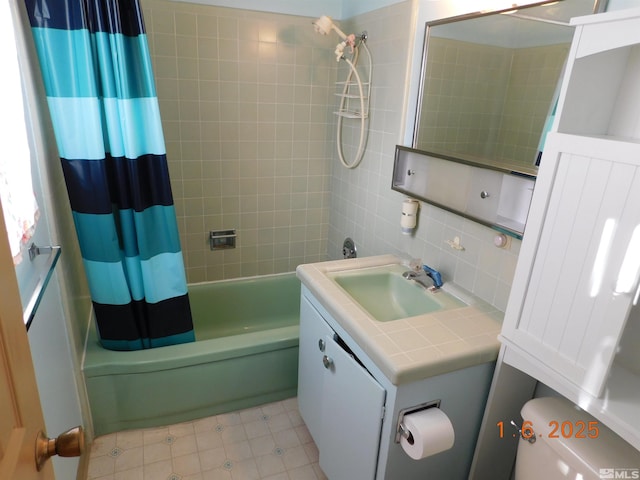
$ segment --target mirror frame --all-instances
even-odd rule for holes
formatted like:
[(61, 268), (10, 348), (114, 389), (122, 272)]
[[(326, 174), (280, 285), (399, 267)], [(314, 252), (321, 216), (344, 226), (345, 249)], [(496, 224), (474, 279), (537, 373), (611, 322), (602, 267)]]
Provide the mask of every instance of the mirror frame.
[[(418, 148), (418, 136), (420, 121), (422, 114), (422, 106), (426, 76), (428, 43), (431, 27), (498, 14), (511, 11), (515, 8), (523, 10), (565, 0), (543, 0), (520, 6), (515, 5), (508, 8), (493, 10), (473, 12), (426, 22), (422, 49), (420, 73), (416, 103), (416, 109), (411, 140), (411, 148), (417, 150), (447, 158), (452, 161), (463, 163), (472, 163), (478, 166), (482, 166), (481, 162), (475, 162), (451, 156), (447, 154), (442, 154)], [(592, 14), (605, 11), (609, 0), (593, 0)], [(531, 171), (524, 171), (520, 173), (536, 177), (537, 173), (537, 166), (532, 158), (531, 167)], [(487, 164), (486, 168), (500, 168), (499, 164)], [(561, 72), (558, 84), (561, 84), (564, 72)], [(505, 167), (505, 169), (514, 170)]]

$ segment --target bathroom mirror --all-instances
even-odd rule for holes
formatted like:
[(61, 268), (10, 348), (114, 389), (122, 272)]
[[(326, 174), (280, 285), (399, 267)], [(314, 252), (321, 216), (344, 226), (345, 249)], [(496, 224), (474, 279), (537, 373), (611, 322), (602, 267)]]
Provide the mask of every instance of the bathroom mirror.
[(570, 18), (604, 10), (606, 1), (582, 0), (562, 0), (506, 11), (473, 14), (426, 23), (426, 28), (413, 148), (466, 161), (532, 175), (536, 174), (544, 134), (550, 126), (562, 73), (574, 30), (569, 24)]

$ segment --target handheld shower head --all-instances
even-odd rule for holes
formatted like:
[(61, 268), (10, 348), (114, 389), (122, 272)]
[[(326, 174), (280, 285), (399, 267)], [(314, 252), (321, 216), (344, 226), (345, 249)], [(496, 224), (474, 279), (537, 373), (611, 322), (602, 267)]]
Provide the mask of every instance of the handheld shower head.
[(317, 33), (324, 35), (328, 35), (332, 29), (344, 40), (347, 40), (347, 35), (343, 32), (335, 25), (330, 17), (326, 16), (321, 16), (320, 18), (313, 22), (314, 28)]

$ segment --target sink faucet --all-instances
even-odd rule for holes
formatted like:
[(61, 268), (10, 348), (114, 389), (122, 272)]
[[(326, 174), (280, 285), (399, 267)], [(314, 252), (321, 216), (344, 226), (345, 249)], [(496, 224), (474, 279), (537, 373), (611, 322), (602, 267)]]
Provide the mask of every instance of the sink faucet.
[[(440, 273), (434, 269), (424, 264), (421, 269), (417, 270), (409, 270), (403, 273), (402, 275), (404, 278), (413, 280), (420, 284), (424, 287), (428, 289), (439, 289), (443, 284), (442, 278)], [(432, 285), (428, 285), (426, 278), (429, 277), (432, 281)]]

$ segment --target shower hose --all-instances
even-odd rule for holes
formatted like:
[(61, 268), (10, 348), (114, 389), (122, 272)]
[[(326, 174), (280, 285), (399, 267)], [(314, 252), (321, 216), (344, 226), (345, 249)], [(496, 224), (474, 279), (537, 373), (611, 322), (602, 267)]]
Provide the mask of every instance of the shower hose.
[(349, 86), (355, 76), (355, 82), (358, 87), (360, 102), (360, 135), (358, 148), (355, 157), (351, 162), (347, 162), (343, 153), (342, 140), (342, 132), (343, 116), (338, 115), (337, 134), (337, 148), (340, 161), (345, 168), (352, 169), (358, 166), (362, 159), (364, 154), (367, 133), (365, 128), (367, 119), (367, 115), (365, 109), (365, 100), (363, 87), (361, 79), (356, 69), (359, 56), (359, 45), (363, 46), (368, 55), (370, 68), (371, 70), (371, 54), (366, 44), (363, 40), (358, 46), (354, 47), (354, 52), (351, 61), (345, 56), (342, 57), (350, 67), (349, 73), (345, 82), (340, 103), (339, 112), (343, 111)]

